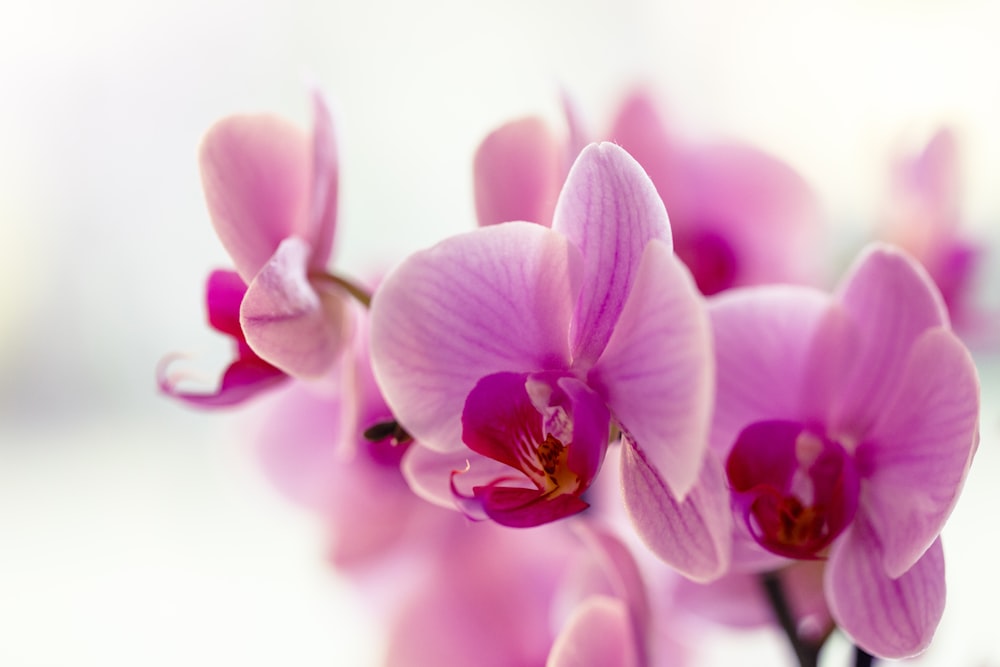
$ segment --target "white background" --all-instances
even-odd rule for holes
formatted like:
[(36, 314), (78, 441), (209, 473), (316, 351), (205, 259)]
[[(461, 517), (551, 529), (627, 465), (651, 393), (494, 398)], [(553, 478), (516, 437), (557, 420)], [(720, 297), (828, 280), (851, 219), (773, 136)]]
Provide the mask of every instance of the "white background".
[[(199, 137), (216, 118), (238, 111), (271, 111), (309, 123), (308, 84), (322, 87), (333, 103), (342, 151), (342, 202), (336, 262), (344, 271), (369, 274), (444, 236), (472, 227), (471, 153), (486, 131), (515, 116), (537, 112), (557, 120), (560, 90), (575, 97), (594, 131), (605, 127), (619, 97), (635, 83), (651, 84), (661, 95), (674, 125), (692, 134), (746, 138), (786, 158), (815, 184), (836, 235), (853, 239), (878, 210), (891, 150), (920, 143), (940, 122), (953, 123), (962, 141), (963, 199), (970, 229), (997, 244), (1000, 98), (1000, 5), (966, 0), (820, 2), (712, 0), (696, 3), (632, 0), (577, 2), (486, 1), (256, 2), (241, 0), (142, 2), (49, 0), (0, 6), (0, 665), (26, 666), (81, 665), (367, 665), (378, 657), (377, 629), (354, 592), (324, 566), (322, 526), (268, 487), (240, 430), (246, 415), (192, 413), (156, 395), (153, 368), (165, 353), (181, 349), (222, 361), (227, 347), (204, 327), (201, 296), (205, 272), (227, 262), (204, 210), (195, 158)], [(946, 538), (950, 598), (947, 613), (927, 665), (1000, 665), (993, 615), (1000, 585), (994, 565), (1000, 512), (997, 391), (987, 392), (981, 452)], [(727, 664), (760, 639), (741, 637), (712, 649), (705, 661)], [(846, 664), (842, 646), (831, 649), (826, 664)]]

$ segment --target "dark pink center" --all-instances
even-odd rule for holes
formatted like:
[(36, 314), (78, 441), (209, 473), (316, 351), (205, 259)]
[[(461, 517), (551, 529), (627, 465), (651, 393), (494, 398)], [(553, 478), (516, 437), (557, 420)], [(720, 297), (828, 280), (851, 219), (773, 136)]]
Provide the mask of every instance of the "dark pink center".
[(798, 559), (823, 558), (825, 550), (853, 519), (858, 503), (858, 476), (853, 459), (842, 446), (800, 423), (776, 420), (752, 423), (741, 432), (729, 456), (726, 466), (735, 505), (744, 517), (749, 531), (761, 546), (775, 554)]

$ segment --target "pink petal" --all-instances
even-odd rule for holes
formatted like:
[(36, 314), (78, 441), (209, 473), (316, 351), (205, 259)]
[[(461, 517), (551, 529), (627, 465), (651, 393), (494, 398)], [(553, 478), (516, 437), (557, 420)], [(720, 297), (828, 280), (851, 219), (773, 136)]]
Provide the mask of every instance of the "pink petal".
[(945, 599), (944, 560), (940, 539), (936, 540), (918, 561), (898, 578), (888, 578), (882, 565), (881, 545), (871, 528), (863, 521), (856, 521), (852, 529), (835, 544), (828, 563), (825, 584), (826, 595), (833, 618), (849, 638), (872, 655), (892, 659), (908, 657), (923, 651), (930, 643), (943, 612)]
[(331, 253), (337, 218), (339, 167), (334, 131), (331, 115), (327, 105), (321, 94), (317, 92), (313, 94), (314, 114), (314, 125), (312, 139), (312, 169), (309, 226), (302, 232), (311, 243), (313, 254), (310, 265), (312, 268), (323, 269), (329, 259)]
[(517, 528), (533, 527), (559, 520), (580, 512), (590, 505), (575, 495), (567, 494), (548, 496), (539, 490), (495, 485), (474, 487), (475, 497), (488, 517), (501, 525)]
[(623, 308), (638, 268), (643, 250), (650, 239), (661, 239), (672, 249), (667, 213), (652, 184), (640, 166), (622, 149), (609, 143), (591, 145), (584, 149), (571, 169), (556, 207), (553, 228), (568, 237), (582, 252), (584, 270), (582, 287), (573, 322), (572, 346), (575, 363), (585, 366), (597, 359), (605, 348)]
[(635, 635), (628, 609), (624, 601), (613, 597), (596, 595), (588, 598), (577, 607), (556, 639), (546, 663), (547, 667), (603, 667), (613, 665), (617, 667), (636, 667), (640, 665)]
[[(466, 510), (466, 506), (460, 503), (452, 489), (453, 482), (456, 489), (465, 496), (471, 497), (473, 487), (487, 484), (511, 472), (510, 467), (466, 449), (445, 453), (436, 452), (414, 441), (408, 448), (401, 461), (401, 470), (408, 485), (416, 495), (429, 502), (444, 508)], [(483, 514), (476, 514), (473, 518), (485, 518)]]
[(865, 486), (864, 507), (883, 546), (885, 571), (890, 577), (898, 576), (910, 568), (938, 536), (960, 493), (978, 441), (979, 385), (975, 366), (968, 352), (954, 334), (944, 329), (934, 329), (924, 334), (915, 344), (899, 382), (900, 390), (857, 453), (859, 464), (869, 474)]
[(648, 243), (642, 254), (632, 287), (606, 348), (588, 376), (588, 381), (605, 399), (616, 421), (640, 450), (644, 459), (656, 469), (675, 497), (682, 498), (695, 483), (707, 448), (713, 384), (713, 363), (709, 323), (704, 303), (685, 268), (673, 255), (668, 244), (655, 240)]
[(610, 532), (589, 521), (581, 520), (573, 523), (571, 527), (589, 549), (615, 596), (625, 602), (631, 614), (637, 630), (641, 631), (648, 626), (651, 612), (644, 581), (636, 561), (628, 547)]
[(815, 389), (808, 381), (808, 362), (812, 339), (823, 323), (831, 299), (820, 291), (802, 287), (775, 286), (730, 291), (708, 300), (716, 356), (716, 404), (712, 422), (711, 443), (714, 450), (724, 459), (743, 428), (756, 421), (778, 419), (804, 421), (809, 415), (803, 414), (802, 397)]
[(565, 175), (566, 148), (541, 118), (530, 117), (508, 123), (486, 137), (477, 150), (474, 161), (475, 196), (478, 221), (481, 226), (510, 221), (527, 221), (550, 226), (557, 197)]
[(563, 236), (539, 225), (518, 223), (487, 227), (447, 239), (431, 249), (415, 253), (387, 277), (373, 299), (371, 313), (373, 369), (389, 406), (405, 429), (426, 446), (442, 452), (462, 448), (460, 419), (466, 398), (480, 378), (502, 371), (518, 372), (567, 369), (570, 363), (567, 336), (579, 271), (579, 256)]
[(293, 376), (307, 378), (320, 376), (334, 364), (350, 339), (349, 297), (336, 285), (310, 282), (307, 271), (311, 249), (307, 243), (297, 236), (282, 241), (274, 255), (251, 282), (241, 308), (241, 323), (248, 344), (262, 358)]
[(309, 186), (309, 149), (307, 137), (296, 127), (275, 116), (235, 116), (224, 119), (210, 129), (203, 142), (200, 154), (203, 187), (214, 227), (244, 281), (248, 284), (274, 253), (282, 239), (304, 231), (308, 218)]
[(243, 402), (282, 383), (288, 376), (282, 371), (258, 357), (247, 345), (239, 321), (239, 311), (247, 286), (235, 271), (216, 270), (211, 273), (206, 284), (206, 301), (209, 324), (216, 330), (233, 338), (236, 358), (225, 371), (217, 388), (213, 391), (192, 392), (179, 388), (189, 380), (188, 374), (168, 371), (175, 358), (164, 359), (158, 370), (158, 383), (162, 392), (196, 407), (207, 408), (229, 407)]
[(843, 342), (854, 348), (848, 351), (839, 351), (833, 348), (815, 350), (818, 355), (830, 354), (853, 361), (836, 394), (838, 401), (828, 408), (827, 426), (835, 433), (864, 434), (885, 411), (897, 388), (912, 345), (925, 330), (948, 324), (948, 317), (939, 293), (930, 278), (918, 263), (900, 251), (889, 246), (871, 245), (859, 258), (842, 283), (837, 296), (858, 330), (858, 340), (849, 339)]
[(685, 576), (696, 581), (710, 581), (724, 574), (730, 563), (732, 534), (732, 514), (723, 470), (718, 460), (711, 453), (706, 457), (698, 482), (681, 502), (676, 499), (657, 472), (644, 458), (634, 445), (624, 438), (623, 443), (622, 483), (625, 503), (637, 532), (658, 557)]

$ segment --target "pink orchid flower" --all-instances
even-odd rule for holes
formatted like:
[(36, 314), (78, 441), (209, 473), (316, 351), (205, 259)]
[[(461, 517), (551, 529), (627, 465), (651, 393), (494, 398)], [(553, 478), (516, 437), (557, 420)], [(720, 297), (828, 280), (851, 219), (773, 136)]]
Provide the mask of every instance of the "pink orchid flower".
[(612, 424), (622, 433), (624, 492), (637, 528), (661, 557), (696, 579), (716, 577), (727, 567), (729, 530), (720, 528), (729, 517), (722, 485), (701, 483), (718, 472), (703, 470), (712, 370), (710, 336), (701, 301), (688, 272), (672, 253), (667, 213), (642, 169), (618, 146), (603, 144), (586, 147), (572, 168), (557, 203), (552, 229), (519, 221), (486, 227), (445, 240), (431, 249), (414, 254), (388, 276), (372, 302), (372, 347), (374, 374), (395, 417), (421, 445), (406, 454), (411, 485), (438, 502), (510, 526), (533, 526), (580, 512), (589, 505), (583, 497), (602, 465)]
[[(686, 263), (703, 294), (710, 295), (733, 286), (778, 282), (808, 283), (816, 281), (816, 257), (820, 232), (820, 208), (815, 195), (800, 175), (774, 156), (740, 143), (697, 144), (671, 134), (648, 95), (639, 92), (627, 98), (605, 138), (619, 144), (637, 160), (649, 175), (670, 214), (675, 253)], [(567, 104), (568, 138), (561, 137), (539, 118), (526, 118), (506, 124), (489, 135), (478, 148), (474, 164), (476, 208), (480, 225), (512, 220), (526, 220), (549, 226), (560, 185), (583, 133), (571, 106)]]
[[(346, 291), (324, 272), (330, 256), (336, 221), (338, 170), (330, 113), (319, 94), (314, 96), (315, 123), (312, 138), (279, 117), (268, 115), (231, 116), (211, 127), (202, 144), (200, 158), (203, 186), (213, 226), (233, 261), (245, 293), (240, 301), (238, 327), (227, 326), (224, 332), (236, 339), (238, 360), (229, 370), (266, 364), (288, 375), (303, 378), (319, 378), (335, 363), (350, 334)], [(198, 405), (224, 405), (238, 402), (274, 384), (274, 373), (228, 373), (215, 395), (200, 395), (177, 390), (177, 379), (160, 379), (166, 392)], [(224, 296), (209, 282), (209, 320), (230, 319), (232, 294), (237, 292), (233, 278), (225, 279), (234, 285)]]
[(978, 441), (979, 383), (971, 356), (951, 330), (939, 293), (918, 263), (898, 250), (877, 245), (863, 254), (832, 296), (806, 287), (778, 286), (736, 290), (716, 298), (710, 308), (717, 355), (717, 402), (711, 438), (713, 451), (725, 460), (738, 526), (743, 528), (734, 545), (734, 568), (778, 569), (793, 559), (825, 562), (823, 576), (826, 601), (833, 619), (857, 644), (873, 655), (894, 658), (913, 655), (928, 646), (944, 607), (944, 564), (939, 534), (958, 497)]

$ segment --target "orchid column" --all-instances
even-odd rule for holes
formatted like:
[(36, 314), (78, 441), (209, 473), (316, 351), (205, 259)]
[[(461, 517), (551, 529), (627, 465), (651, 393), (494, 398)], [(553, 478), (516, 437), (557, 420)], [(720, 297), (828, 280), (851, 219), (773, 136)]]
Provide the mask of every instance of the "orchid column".
[(658, 555), (690, 577), (703, 580), (719, 576), (728, 565), (731, 517), (719, 467), (705, 463), (713, 377), (711, 337), (703, 302), (686, 268), (674, 257), (667, 213), (654, 187), (639, 165), (617, 145), (587, 146), (573, 165), (558, 200), (552, 227), (513, 221), (456, 236), (409, 258), (387, 277), (372, 301), (372, 352), (375, 375), (395, 417), (417, 443), (406, 453), (405, 468), (415, 489), (437, 502), (508, 526), (531, 527), (586, 510), (586, 491), (598, 473), (613, 435), (621, 433), (626, 500), (638, 530)]

